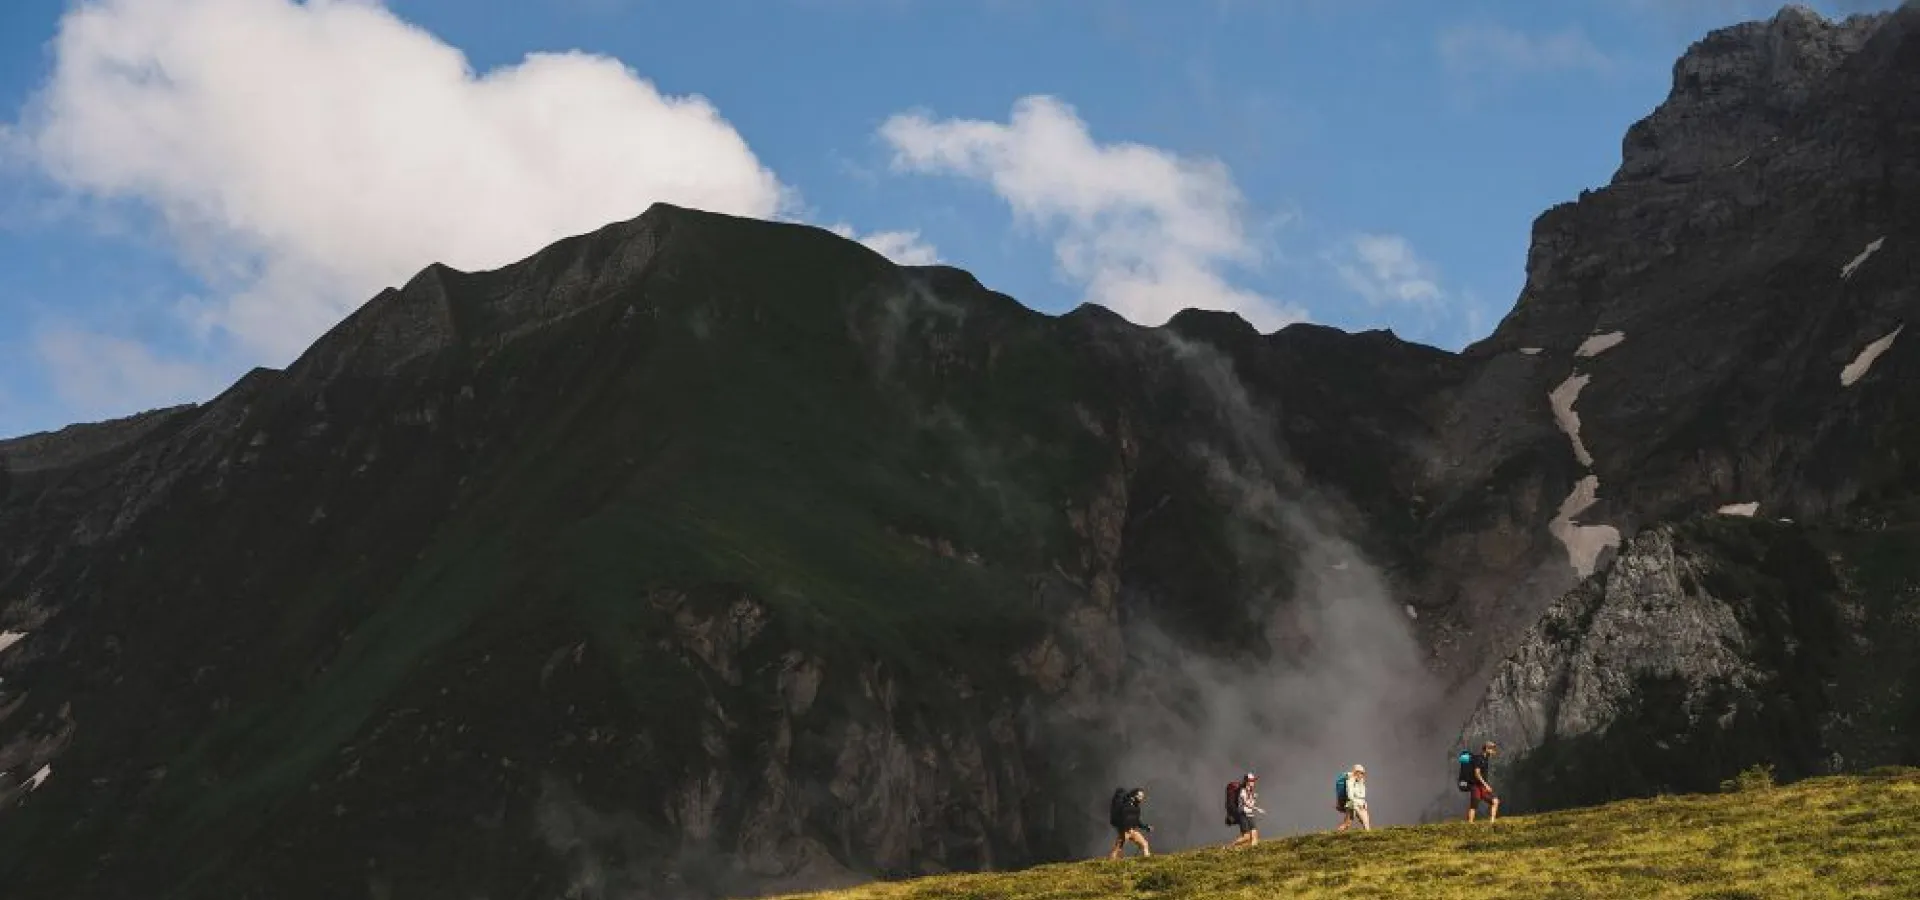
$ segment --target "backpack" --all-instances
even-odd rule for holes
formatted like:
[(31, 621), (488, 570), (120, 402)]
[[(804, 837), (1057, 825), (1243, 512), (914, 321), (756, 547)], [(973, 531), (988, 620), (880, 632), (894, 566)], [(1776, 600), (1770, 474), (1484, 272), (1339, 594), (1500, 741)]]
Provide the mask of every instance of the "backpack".
[(1110, 824), (1116, 828), (1123, 827), (1124, 817), (1124, 807), (1129, 793), (1123, 788), (1116, 788), (1110, 804)]
[(1233, 781), (1226, 786), (1225, 795), (1226, 824), (1231, 825), (1236, 824), (1239, 820), (1242, 810), (1240, 799), (1242, 784), (1238, 781)]
[(1458, 776), (1458, 791), (1465, 792), (1470, 791), (1473, 785), (1473, 777), (1474, 755), (1469, 750), (1460, 750), (1457, 760), (1459, 765)]
[(1337, 805), (1343, 808), (1348, 799), (1348, 785), (1349, 773), (1343, 772), (1335, 779), (1335, 795)]

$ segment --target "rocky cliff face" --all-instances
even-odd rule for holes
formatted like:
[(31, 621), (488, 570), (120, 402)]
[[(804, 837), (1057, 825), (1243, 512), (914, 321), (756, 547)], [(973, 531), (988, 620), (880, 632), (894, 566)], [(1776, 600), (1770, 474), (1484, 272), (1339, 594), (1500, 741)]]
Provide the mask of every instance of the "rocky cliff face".
[(1623, 143), (1622, 164), (1612, 182), (1617, 185), (1641, 181), (1682, 181), (1745, 163), (1754, 152), (1793, 130), (1824, 97), (1826, 82), (1884, 22), (1883, 16), (1862, 15), (1834, 24), (1804, 6), (1787, 5), (1769, 21), (1747, 23), (1716, 31), (1695, 45), (1674, 65), (1672, 95), (1654, 114), (1631, 127)]
[[(1920, 119), (1913, 100), (1916, 12), (1905, 10), (1810, 31), (1841, 47), (1840, 35), (1865, 34), (1856, 52), (1802, 89), (1813, 99), (1772, 138), (1751, 147), (1751, 157), (1680, 181), (1629, 178), (1545, 213), (1536, 224), (1526, 286), (1515, 308), (1491, 337), (1466, 351), (1479, 369), (1455, 395), (1457, 459), (1493, 471), (1532, 451), (1541, 464), (1529, 467), (1573, 578), (1599, 569), (1601, 555), (1646, 524), (1748, 502), (1772, 517), (1811, 518), (1833, 514), (1891, 475), (1905, 432), (1904, 356), (1874, 344), (1897, 332), (1914, 306), (1915, 255), (1898, 251), (1916, 238), (1911, 196), (1920, 188), (1920, 165), (1906, 152)], [(1745, 26), (1701, 42), (1679, 68), (1684, 73), (1731, 39), (1788, 40), (1810, 25), (1790, 11), (1763, 26)], [(1684, 81), (1648, 123), (1703, 114)], [(1746, 73), (1757, 86), (1776, 76), (1769, 64)]]
[[(1898, 621), (1911, 595), (1885, 584), (1867, 590), (1851, 573), (1864, 540), (1879, 554), (1903, 544), (1915, 487), (1915, 355), (1900, 349), (1906, 323), (1920, 310), (1919, 223), (1920, 159), (1907, 150), (1920, 140), (1920, 9), (1829, 23), (1798, 9), (1709, 36), (1676, 66), (1673, 96), (1629, 135), (1626, 161), (1611, 187), (1541, 217), (1523, 299), (1494, 336), (1471, 352), (1494, 357), (1537, 345), (1548, 357), (1559, 322), (1593, 322), (1554, 391), (1555, 410), (1580, 468), (1566, 535), (1599, 535), (1609, 547), (1652, 523), (1687, 522), (1631, 540), (1613, 571), (1599, 571), (1530, 627), (1516, 654), (1501, 663), (1460, 740), (1496, 733), (1508, 744), (1515, 802), (1536, 807), (1658, 790), (1710, 788), (1744, 762), (1770, 761), (1791, 776), (1879, 760), (1911, 761), (1902, 738), (1920, 723), (1882, 711), (1865, 693), (1913, 691), (1914, 675), (1902, 666), (1869, 670), (1848, 664), (1866, 654), (1898, 659), (1914, 645)], [(1753, 517), (1753, 534), (1735, 542), (1716, 515)], [(1869, 720), (1887, 728), (1876, 738), (1838, 723)], [(1886, 533), (1856, 538), (1817, 529), (1871, 527)], [(1757, 523), (1798, 522), (1812, 533)]]
[[(1814, 570), (1796, 531), (1715, 541), (1668, 525), (1725, 507), (1832, 528), (1871, 507), (1895, 517), (1916, 484), (1916, 354), (1902, 336), (1920, 266), (1920, 10), (1836, 25), (1789, 13), (1697, 46), (1613, 185), (1540, 217), (1523, 296), (1491, 337), (1460, 354), (1305, 325), (1263, 336), (1234, 316), (1190, 311), (1148, 330), (1091, 307), (1047, 318), (949, 268), (902, 269), (827, 232), (660, 207), (492, 273), (434, 267), (366, 304), (283, 372), (256, 371), (207, 405), (0, 445), (10, 467), (0, 513), (0, 879), (31, 896), (702, 896), (1061, 858), (1099, 844), (1108, 790), (1144, 779), (1167, 804), (1162, 833), (1178, 844), (1217, 837), (1218, 774), (1282, 761), (1301, 781), (1270, 786), (1282, 825), (1322, 822), (1323, 777), (1362, 754), (1385, 781), (1426, 779), (1464, 717), (1556, 758), (1541, 803), (1593, 796), (1613, 725), (1715, 749), (1711, 768), (1784, 747), (1800, 764), (1901, 754), (1870, 726), (1807, 726), (1809, 715), (1884, 723), (1904, 686), (1880, 698), (1822, 643), (1783, 638), (1900, 592), (1850, 593), (1844, 565)], [(1376, 808), (1406, 819), (1421, 800), (1410, 790)], [(1682, 783), (1655, 757), (1641, 787)], [(1765, 743), (1786, 722), (1819, 742)], [(1677, 696), (1684, 718), (1650, 712)]]
[(1746, 766), (1765, 763), (1786, 779), (1920, 761), (1920, 669), (1913, 663), (1920, 644), (1920, 567), (1913, 563), (1917, 537), (1911, 526), (1810, 530), (1797, 526), (1725, 515), (1656, 528), (1634, 538), (1611, 569), (1555, 603), (1501, 666), (1464, 731), (1498, 740), (1504, 749), (1498, 782), (1516, 812), (1656, 794), (1709, 791)]

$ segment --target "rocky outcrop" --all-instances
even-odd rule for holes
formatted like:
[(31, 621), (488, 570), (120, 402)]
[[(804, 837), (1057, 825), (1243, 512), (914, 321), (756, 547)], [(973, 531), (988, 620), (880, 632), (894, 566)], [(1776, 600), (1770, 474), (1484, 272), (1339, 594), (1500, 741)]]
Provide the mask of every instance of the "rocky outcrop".
[(1710, 690), (1751, 691), (1761, 676), (1753, 667), (1754, 649), (1730, 601), (1700, 593), (1701, 567), (1718, 563), (1717, 558), (1688, 558), (1676, 553), (1671, 529), (1661, 528), (1640, 535), (1604, 576), (1570, 593), (1548, 610), (1492, 679), (1485, 708), (1467, 723), (1469, 733), (1495, 735), (1516, 756), (1547, 741), (1593, 734), (1619, 718), (1643, 679), (1674, 679), (1684, 687), (1682, 707), (1696, 708)]
[(1630, 128), (1623, 144), (1622, 162), (1613, 184), (1647, 180), (1679, 181), (1741, 164), (1805, 120), (1809, 105), (1818, 101), (1830, 76), (1867, 41), (1886, 15), (1858, 15), (1833, 23), (1803, 5), (1787, 5), (1769, 20), (1720, 29), (1692, 46), (1674, 66), (1671, 95), (1652, 115)]
[(1611, 569), (1555, 603), (1500, 666), (1460, 738), (1463, 746), (1494, 738), (1503, 748), (1500, 785), (1511, 809), (1521, 811), (1664, 793), (1710, 791), (1749, 765), (1766, 764), (1786, 780), (1920, 760), (1920, 671), (1911, 663), (1920, 647), (1920, 617), (1910, 599), (1920, 586), (1913, 528), (1816, 530), (1734, 516), (1717, 516), (1649, 530), (1632, 541)]
[[(1428, 495), (1438, 499), (1428, 532), (1452, 553), (1435, 559), (1424, 595), (1445, 595), (1451, 583), (1467, 593), (1432, 626), (1463, 647), (1462, 657), (1496, 663), (1545, 604), (1597, 571), (1641, 529), (1734, 505), (1755, 504), (1760, 516), (1810, 521), (1829, 519), (1898, 478), (1889, 466), (1912, 435), (1903, 423), (1920, 412), (1904, 384), (1916, 362), (1889, 336), (1920, 311), (1920, 254), (1889, 255), (1920, 240), (1912, 198), (1920, 195), (1920, 160), (1904, 150), (1919, 132), (1915, 88), (1920, 85), (1920, 8), (1829, 23), (1800, 10), (1715, 33), (1690, 49), (1671, 97), (1637, 132), (1621, 178), (1537, 219), (1523, 294), (1492, 335), (1465, 350), (1471, 373), (1439, 400), (1450, 422), (1438, 451), (1448, 474)], [(1463, 687), (1488, 675), (1482, 667), (1462, 677)]]
[[(1904, 670), (1869, 672), (1849, 665), (1826, 621), (1866, 601), (1849, 586), (1845, 557), (1850, 539), (1813, 538), (1776, 523), (1857, 526), (1873, 507), (1877, 527), (1907, 522), (1903, 505), (1919, 485), (1905, 460), (1919, 435), (1912, 428), (1914, 359), (1899, 350), (1903, 325), (1920, 312), (1913, 256), (1894, 260), (1884, 252), (1920, 241), (1910, 199), (1920, 195), (1920, 160), (1896, 148), (1920, 135), (1920, 7), (1832, 22), (1791, 7), (1770, 21), (1727, 28), (1696, 44), (1677, 66), (1673, 95), (1629, 135), (1622, 171), (1607, 188), (1550, 211), (1537, 222), (1527, 289), (1494, 336), (1468, 353), (1491, 360), (1524, 357), (1550, 371), (1531, 390), (1547, 389), (1577, 477), (1556, 523), (1577, 577), (1588, 574), (1577, 537), (1604, 527), (1626, 542), (1611, 570), (1599, 559), (1590, 577), (1535, 620), (1525, 619), (1516, 649), (1495, 638), (1489, 658), (1499, 662), (1461, 740), (1496, 733), (1526, 759), (1509, 759), (1509, 802), (1539, 808), (1668, 789), (1710, 789), (1742, 761), (1773, 761), (1784, 775), (1827, 771), (1849, 759), (1898, 761), (1901, 751), (1826, 718), (1871, 718), (1897, 735), (1914, 723), (1868, 716), (1842, 699), (1881, 689), (1911, 691), (1915, 677)], [(1760, 625), (1788, 615), (1807, 636), (1784, 640)], [(1741, 542), (1728, 529), (1755, 528), (1765, 554)], [(1800, 571), (1773, 571), (1759, 560), (1797, 559)], [(1896, 631), (1871, 637), (1904, 647)]]

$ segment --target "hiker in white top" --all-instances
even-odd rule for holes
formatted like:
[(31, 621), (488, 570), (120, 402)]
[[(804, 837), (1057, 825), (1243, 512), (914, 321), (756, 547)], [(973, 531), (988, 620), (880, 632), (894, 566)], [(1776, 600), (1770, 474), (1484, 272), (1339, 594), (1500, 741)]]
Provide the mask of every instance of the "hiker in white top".
[(1258, 806), (1257, 787), (1258, 777), (1250, 772), (1244, 775), (1242, 779), (1235, 783), (1238, 787), (1238, 807), (1232, 823), (1238, 826), (1240, 835), (1228, 845), (1228, 849), (1256, 846), (1259, 840), (1258, 825), (1258, 817), (1264, 815), (1265, 811)]
[(1364, 766), (1356, 763), (1349, 772), (1346, 784), (1346, 800), (1343, 820), (1335, 831), (1345, 831), (1357, 821), (1363, 830), (1370, 831), (1370, 815), (1367, 802), (1366, 773)]

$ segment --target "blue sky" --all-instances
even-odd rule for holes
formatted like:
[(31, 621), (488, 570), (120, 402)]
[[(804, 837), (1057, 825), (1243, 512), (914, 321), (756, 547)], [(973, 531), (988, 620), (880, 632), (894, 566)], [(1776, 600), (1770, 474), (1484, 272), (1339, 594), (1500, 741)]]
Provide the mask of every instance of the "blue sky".
[[(401, 0), (299, 4), (289, 0), (7, 0), (0, 8), (0, 436), (210, 396), (252, 364), (282, 365), (347, 310), (435, 259), (470, 269), (509, 263), (558, 237), (639, 213), (653, 199), (836, 227), (905, 262), (938, 258), (1049, 313), (1092, 299), (1153, 325), (1181, 306), (1231, 307), (1266, 328), (1302, 317), (1348, 329), (1380, 328), (1452, 350), (1487, 333), (1519, 291), (1531, 219), (1612, 175), (1624, 129), (1663, 98), (1674, 57), (1711, 27), (1772, 14), (1778, 5), (1737, 0), (807, 0)], [(1809, 5), (1830, 16), (1894, 4), (1839, 0)]]

